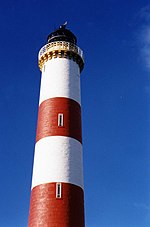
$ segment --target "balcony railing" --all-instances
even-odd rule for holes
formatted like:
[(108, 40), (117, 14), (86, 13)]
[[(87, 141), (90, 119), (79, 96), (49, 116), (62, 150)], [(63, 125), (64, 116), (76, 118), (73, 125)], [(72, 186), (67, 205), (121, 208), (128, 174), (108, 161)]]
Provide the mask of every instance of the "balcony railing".
[(55, 51), (61, 51), (61, 50), (65, 51), (69, 51), (73, 52), (77, 54), (84, 60), (83, 53), (83, 51), (77, 46), (71, 43), (63, 41), (59, 41), (55, 42), (49, 43), (44, 46), (40, 49), (38, 57), (40, 61), (40, 58), (47, 53)]

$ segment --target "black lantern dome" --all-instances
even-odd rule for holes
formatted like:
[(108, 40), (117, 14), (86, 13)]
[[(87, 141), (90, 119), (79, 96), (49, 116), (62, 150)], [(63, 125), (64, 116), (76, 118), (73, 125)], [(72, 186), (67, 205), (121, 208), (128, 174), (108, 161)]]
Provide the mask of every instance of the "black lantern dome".
[(58, 28), (60, 29), (55, 30), (54, 32), (50, 33), (47, 39), (48, 43), (59, 41), (64, 41), (72, 43), (76, 45), (77, 43), (77, 39), (76, 37), (70, 30), (66, 29), (66, 23), (62, 25)]

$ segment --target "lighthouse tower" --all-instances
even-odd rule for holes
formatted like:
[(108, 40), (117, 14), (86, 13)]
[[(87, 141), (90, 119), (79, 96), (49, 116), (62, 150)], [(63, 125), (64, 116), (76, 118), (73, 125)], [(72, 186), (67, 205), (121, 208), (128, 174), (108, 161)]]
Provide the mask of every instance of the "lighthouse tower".
[(31, 196), (28, 227), (84, 227), (84, 202), (83, 179), (82, 148), (81, 115), (80, 84), (80, 73), (84, 67), (83, 53), (77, 45), (77, 40), (75, 36), (70, 30), (66, 29), (66, 25), (64, 24), (48, 36), (47, 44), (39, 51), (39, 67), (42, 73), (39, 106), (37, 129), (35, 149), (33, 171)]

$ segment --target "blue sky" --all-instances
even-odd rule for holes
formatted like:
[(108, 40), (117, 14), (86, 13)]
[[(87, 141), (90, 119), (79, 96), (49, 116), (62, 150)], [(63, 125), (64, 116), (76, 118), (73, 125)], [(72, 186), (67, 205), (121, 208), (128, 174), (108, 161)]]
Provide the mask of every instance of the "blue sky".
[(47, 35), (61, 24), (68, 20), (68, 28), (78, 37), (78, 45), (84, 50), (85, 60), (85, 67), (81, 76), (82, 94), (84, 170), (85, 194), (85, 209), (86, 227), (150, 227), (150, 186), (149, 182), (150, 176), (150, 144), (149, 140), (150, 132), (150, 104), (150, 5), (148, 0), (100, 0), (76, 1), (60, 0), (50, 1), (46, 0), (14, 1), (7, 0), (1, 2), (0, 11), (0, 25), (1, 30), (0, 41), (1, 58), (0, 65), (0, 170), (1, 185), (0, 190), (0, 227), (23, 227), (27, 226), (32, 168), (36, 128), (40, 80), (40, 73), (37, 62), (38, 51), (46, 43)]

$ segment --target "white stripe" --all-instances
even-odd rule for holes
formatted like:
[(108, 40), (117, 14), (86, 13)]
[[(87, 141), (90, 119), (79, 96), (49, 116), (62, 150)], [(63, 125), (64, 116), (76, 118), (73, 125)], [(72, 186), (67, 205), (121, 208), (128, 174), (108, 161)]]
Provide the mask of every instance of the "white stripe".
[(43, 67), (41, 83), (40, 98), (39, 104), (45, 100), (50, 98), (57, 97), (65, 97), (70, 98), (76, 101), (80, 104), (80, 72), (78, 64), (72, 60), (67, 59), (63, 58), (53, 58), (45, 63), (45, 66)]
[(40, 140), (36, 143), (35, 149), (34, 164), (33, 171), (32, 188), (36, 186), (44, 183), (57, 182), (63, 182), (70, 183), (74, 184), (83, 188), (83, 175), (82, 152), (82, 147), (81, 143), (74, 139), (69, 137), (59, 136), (54, 136), (50, 137), (46, 137)]

